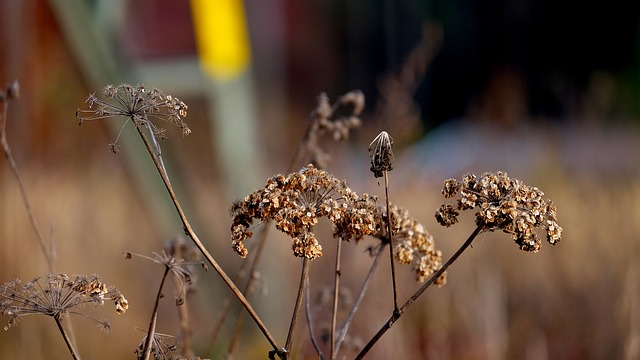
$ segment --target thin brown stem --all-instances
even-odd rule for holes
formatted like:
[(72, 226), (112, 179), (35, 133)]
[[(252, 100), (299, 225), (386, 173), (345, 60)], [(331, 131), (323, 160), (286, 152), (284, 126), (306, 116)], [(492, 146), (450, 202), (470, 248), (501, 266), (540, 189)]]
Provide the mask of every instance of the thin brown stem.
[(335, 344), (336, 328), (338, 307), (339, 293), (340, 279), (341, 273), (340, 264), (341, 254), (342, 240), (338, 238), (337, 240), (336, 263), (335, 268), (334, 295), (332, 313), (331, 329), (330, 338), (330, 359), (335, 359), (336, 354), (335, 349)]
[(309, 278), (307, 277), (306, 281), (304, 301), (305, 303), (305, 312), (307, 323), (308, 332), (313, 346), (318, 356), (321, 360), (325, 360), (325, 356), (320, 347), (314, 333), (313, 328), (313, 321), (311, 317), (310, 300), (310, 291)]
[(354, 316), (358, 309), (360, 304), (364, 298), (364, 296), (367, 291), (370, 282), (376, 269), (382, 254), (383, 254), (386, 244), (382, 243), (377, 253), (360, 290), (357, 297), (352, 306), (349, 312), (346, 317), (343, 325), (338, 333), (338, 337), (336, 345), (336, 353), (338, 353), (343, 342), (345, 338), (349, 327), (351, 323)]
[(252, 318), (272, 347), (277, 356), (282, 356), (283, 350), (279, 348), (275, 340), (266, 327), (263, 322), (245, 297), (235, 284), (209, 252), (200, 240), (191, 226), (179, 202), (166, 173), (163, 169), (146, 135), (140, 126), (135, 126), (147, 149), (161, 177), (179, 216), (183, 224), (185, 233), (189, 236), (196, 246), (214, 269), (238, 299)]
[(388, 171), (384, 170), (385, 189), (386, 207), (387, 218), (386, 221), (388, 237), (390, 248), (389, 254), (390, 254), (391, 273), (392, 279), (393, 296), (394, 306), (394, 312), (398, 312), (397, 291), (396, 278), (395, 265), (393, 251), (394, 247), (392, 230), (391, 225), (390, 201), (389, 200), (389, 188)]
[(413, 303), (424, 293), (426, 289), (430, 287), (447, 269), (472, 243), (479, 233), (483, 230), (483, 226), (478, 226), (474, 231), (450, 259), (423, 284), (399, 309), (398, 311), (393, 313), (389, 319), (379, 330), (360, 352), (355, 359), (362, 359), (371, 349), (377, 342), (392, 326)]
[(20, 192), (31, 226), (35, 233), (40, 248), (47, 262), (48, 269), (52, 273), (56, 273), (54, 265), (50, 255), (46, 248), (44, 239), (36, 220), (25, 188), (16, 163), (12, 155), (12, 152), (7, 140), (6, 133), (6, 128), (9, 100), (4, 97), (1, 101), (3, 105), (2, 114), (0, 120), (0, 142), (2, 146), (5, 157), (13, 174), (17, 181)]
[(285, 350), (290, 353), (293, 342), (293, 337), (295, 329), (299, 315), (300, 308), (304, 297), (305, 290), (307, 283), (310, 261), (308, 258), (304, 257), (302, 264), (302, 268), (301, 272), (299, 285), (296, 300), (294, 307), (286, 341), (285, 346)]
[(170, 267), (166, 266), (156, 297), (151, 319), (147, 333), (143, 351), (143, 359), (148, 360), (152, 349), (152, 343), (155, 332), (157, 321), (158, 310), (160, 299), (162, 296), (162, 290), (166, 279), (170, 269)]
[[(253, 293), (255, 282), (259, 279), (256, 275), (256, 270), (260, 259), (264, 249), (269, 230), (268, 223), (266, 225), (261, 233), (261, 238), (257, 240), (256, 249), (255, 254), (251, 260), (241, 266), (238, 278), (243, 279), (248, 274), (249, 276), (243, 288), (242, 292), (248, 298)], [(240, 339), (242, 326), (244, 322), (243, 313), (239, 313), (236, 317), (236, 323), (233, 328), (239, 330), (234, 331), (231, 340), (231, 344), (238, 343)], [(230, 353), (235, 352), (235, 347), (230, 346)], [(221, 318), (223, 322), (226, 316), (226, 315)]]
[(71, 340), (64, 329), (63, 325), (62, 325), (60, 317), (56, 315), (57, 316), (53, 316), (58, 328), (61, 333), (68, 348), (73, 358), (77, 360), (80, 359), (71, 341)]

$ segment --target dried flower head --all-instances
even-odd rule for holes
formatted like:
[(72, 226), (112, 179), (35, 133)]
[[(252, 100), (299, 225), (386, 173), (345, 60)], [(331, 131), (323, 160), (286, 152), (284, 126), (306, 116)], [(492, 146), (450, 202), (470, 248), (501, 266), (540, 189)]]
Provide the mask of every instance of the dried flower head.
[[(181, 359), (182, 357), (175, 352), (179, 347), (179, 341), (177, 337), (170, 335), (155, 332), (151, 343), (150, 358), (158, 360), (166, 360)], [(144, 359), (145, 351), (144, 347), (147, 339), (147, 335), (145, 335), (134, 351), (137, 359)], [(138, 329), (143, 331), (142, 329)]]
[(205, 269), (206, 269), (206, 265), (201, 262), (190, 262), (175, 256), (175, 252), (171, 252), (172, 248), (169, 246), (167, 250), (163, 249), (161, 253), (153, 252), (151, 257), (127, 251), (124, 255), (126, 259), (130, 259), (133, 256), (135, 256), (143, 258), (164, 266), (172, 273), (177, 281), (178, 286), (178, 294), (176, 297), (176, 305), (183, 305), (187, 289), (193, 284), (193, 278), (192, 274), (194, 265), (198, 265)]
[(244, 258), (248, 252), (244, 244), (245, 240), (253, 235), (249, 229), (254, 219), (265, 221), (271, 218), (275, 223), (277, 229), (293, 238), (293, 251), (295, 256), (314, 259), (322, 255), (322, 248), (312, 231), (320, 217), (327, 217), (335, 226), (334, 234), (344, 240), (358, 239), (375, 231), (374, 215), (364, 208), (356, 193), (350, 190), (345, 181), (339, 180), (327, 172), (309, 165), (299, 171), (285, 176), (280, 174), (269, 179), (264, 187), (248, 195), (244, 200), (234, 203), (231, 212), (233, 217), (231, 238), (233, 249)]
[[(123, 117), (127, 119), (123, 125), (123, 127), (131, 120), (135, 126), (140, 127), (146, 126), (150, 129), (155, 138), (162, 140), (166, 139), (166, 133), (164, 128), (158, 126), (154, 121), (159, 120), (180, 128), (184, 137), (192, 132), (183, 120), (187, 115), (187, 105), (175, 97), (168, 95), (157, 89), (147, 89), (142, 85), (133, 86), (128, 84), (122, 84), (117, 86), (109, 85), (103, 89), (103, 95), (106, 100), (102, 100), (94, 94), (89, 95), (86, 101), (89, 109), (77, 109), (76, 116), (81, 124), (85, 121), (102, 119), (114, 117)], [(117, 152), (117, 138), (109, 147), (113, 152)]]
[[(416, 272), (416, 281), (423, 282), (426, 280), (442, 266), (442, 252), (436, 249), (433, 237), (428, 231), (425, 226), (420, 223), (414, 218), (410, 214), (407, 209), (390, 204), (391, 222), (391, 231), (393, 232), (394, 248), (394, 257), (398, 263), (406, 265), (413, 265), (413, 268)], [(379, 239), (384, 243), (390, 243), (386, 224), (387, 214), (385, 205), (377, 203), (373, 199), (368, 201), (370, 206), (375, 214), (376, 232), (370, 235)], [(446, 271), (436, 280), (436, 284), (440, 286), (446, 284)]]
[(476, 213), (476, 224), (486, 231), (500, 230), (511, 235), (522, 251), (538, 251), (541, 246), (541, 241), (535, 232), (535, 228), (540, 228), (546, 230), (548, 243), (555, 244), (561, 240), (562, 229), (557, 222), (556, 208), (552, 201), (544, 198), (544, 193), (536, 187), (527, 186), (517, 179), (512, 179), (504, 172), (484, 173), (479, 179), (474, 175), (465, 175), (461, 181), (454, 179), (445, 179), (442, 193), (447, 198), (452, 198), (459, 195), (456, 205), (444, 204), (436, 211), (436, 219), (442, 226), (450, 226), (456, 223), (460, 211), (472, 209), (479, 209)]
[(371, 170), (376, 178), (382, 177), (384, 172), (393, 170), (393, 151), (392, 153), (393, 140), (386, 131), (382, 131), (370, 144), (368, 149), (371, 157)]
[(128, 300), (114, 287), (107, 286), (96, 276), (77, 275), (70, 277), (65, 274), (47, 274), (42, 277), (37, 277), (24, 284), (19, 279), (3, 284), (0, 288), (0, 312), (11, 317), (5, 330), (10, 327), (16, 325), (20, 318), (24, 316), (38, 314), (46, 315), (59, 319), (65, 313), (83, 315), (97, 322), (105, 332), (109, 328), (108, 321), (96, 319), (81, 311), (85, 304), (91, 304), (103, 305), (105, 300), (113, 301), (118, 314), (124, 313), (128, 308)]
[[(365, 104), (364, 94), (359, 90), (353, 90), (340, 97), (335, 103), (331, 104), (329, 98), (325, 93), (321, 93), (317, 98), (317, 106), (311, 113), (309, 117), (309, 124), (305, 134), (301, 148), (310, 155), (310, 162), (315, 165), (321, 168), (325, 167), (330, 157), (321, 147), (319, 143), (319, 138), (326, 133), (330, 133), (335, 141), (344, 140), (348, 139), (350, 131), (360, 127), (361, 121), (358, 117), (364, 108)], [(349, 108), (346, 115), (338, 114), (339, 110), (346, 107)]]

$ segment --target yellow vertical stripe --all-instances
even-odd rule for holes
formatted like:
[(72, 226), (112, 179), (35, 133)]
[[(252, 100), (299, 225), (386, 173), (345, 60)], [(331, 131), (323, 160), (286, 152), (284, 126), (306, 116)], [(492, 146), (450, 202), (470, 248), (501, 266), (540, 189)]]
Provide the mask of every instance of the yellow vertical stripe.
[(230, 79), (238, 76), (247, 68), (251, 56), (246, 24), (244, 8), (242, 0), (191, 0), (193, 18), (196, 41), (198, 48), (201, 65), (206, 74), (222, 80)]

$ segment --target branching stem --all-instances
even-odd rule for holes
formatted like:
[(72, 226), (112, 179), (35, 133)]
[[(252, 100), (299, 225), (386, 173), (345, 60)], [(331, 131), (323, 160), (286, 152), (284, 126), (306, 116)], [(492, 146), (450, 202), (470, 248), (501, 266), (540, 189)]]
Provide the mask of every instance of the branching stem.
[(428, 288), (441, 276), (452, 263), (456, 261), (459, 256), (470, 246), (479, 233), (483, 230), (483, 226), (478, 226), (474, 231), (450, 259), (423, 284), (397, 311), (393, 313), (389, 319), (379, 330), (361, 351), (357, 356), (356, 359), (362, 359), (371, 349), (377, 342), (392, 326), (404, 313), (424, 292)]
[(159, 173), (183, 224), (185, 233), (189, 236), (196, 246), (214, 269), (242, 304), (266, 338), (272, 347), (274, 352), (281, 358), (284, 352), (277, 344), (275, 340), (249, 302), (231, 279), (212, 256), (200, 240), (195, 232), (192, 228), (176, 196), (168, 177), (155, 153), (155, 152), (141, 126), (135, 126), (149, 153)]

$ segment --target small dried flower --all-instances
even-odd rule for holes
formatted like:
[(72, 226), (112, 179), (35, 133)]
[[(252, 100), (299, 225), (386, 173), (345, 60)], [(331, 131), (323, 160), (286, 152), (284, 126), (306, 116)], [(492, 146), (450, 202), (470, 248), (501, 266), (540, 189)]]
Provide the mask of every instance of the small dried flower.
[(371, 170), (376, 178), (382, 177), (384, 172), (393, 170), (393, 151), (392, 153), (393, 140), (386, 131), (383, 131), (375, 137), (369, 146), (369, 153), (371, 157)]
[(75, 314), (81, 314), (97, 322), (103, 331), (109, 330), (108, 321), (96, 319), (81, 311), (85, 304), (92, 304), (103, 305), (105, 300), (114, 301), (117, 313), (122, 314), (128, 309), (128, 300), (114, 287), (107, 286), (96, 276), (77, 275), (70, 277), (65, 274), (47, 274), (42, 277), (37, 277), (26, 283), (22, 283), (19, 278), (0, 286), (0, 312), (10, 317), (6, 330), (10, 327), (16, 325), (20, 318), (27, 315), (42, 314), (59, 319), (64, 313)]
[(169, 269), (177, 281), (178, 286), (178, 294), (176, 298), (176, 305), (183, 305), (187, 289), (193, 284), (194, 279), (192, 275), (194, 265), (199, 265), (206, 269), (205, 263), (199, 262), (189, 262), (175, 256), (176, 252), (176, 247), (171, 247), (171, 243), (169, 246), (160, 253), (153, 252), (151, 257), (127, 251), (124, 255), (126, 259), (131, 259), (132, 255), (143, 258), (164, 266)]
[[(155, 332), (151, 341), (150, 359), (151, 358), (158, 360), (168, 360), (181, 359), (182, 357), (175, 353), (179, 346), (179, 341), (177, 337), (170, 335)], [(145, 354), (144, 351), (144, 347), (147, 339), (147, 335), (145, 335), (134, 351), (137, 359), (143, 359)]]
[(545, 230), (547, 234), (547, 241), (551, 244), (555, 244), (560, 241), (562, 229), (557, 223), (556, 208), (551, 200), (543, 198), (544, 194), (539, 188), (527, 186), (517, 179), (512, 179), (504, 172), (488, 173), (478, 179), (475, 175), (465, 175), (460, 182), (454, 179), (445, 180), (442, 192), (448, 198), (459, 195), (456, 206), (449, 204), (443, 204), (436, 212), (436, 219), (442, 226), (450, 226), (456, 223), (460, 211), (478, 208), (476, 215), (476, 224), (486, 231), (500, 230), (511, 235), (522, 251), (538, 251), (541, 246), (541, 241), (535, 232), (535, 228), (540, 228)]
[(373, 213), (364, 208), (356, 193), (347, 186), (345, 181), (339, 180), (327, 172), (309, 165), (299, 171), (286, 175), (277, 175), (269, 179), (264, 187), (248, 195), (241, 201), (234, 203), (232, 210), (233, 221), (231, 227), (232, 248), (243, 258), (248, 252), (243, 242), (253, 235), (249, 229), (254, 219), (265, 221), (269, 219), (274, 220), (277, 229), (290, 236), (293, 240), (292, 248), (295, 256), (314, 259), (322, 255), (322, 248), (312, 231), (320, 217), (327, 217), (335, 226), (334, 235), (344, 240), (358, 239), (365, 235), (373, 233), (375, 229)]
[[(192, 132), (183, 120), (187, 115), (187, 104), (170, 95), (166, 95), (161, 91), (157, 89), (148, 90), (142, 85), (133, 86), (128, 84), (122, 84), (117, 86), (109, 85), (103, 89), (103, 95), (107, 100), (102, 100), (94, 94), (89, 95), (86, 102), (89, 109), (77, 109), (76, 116), (81, 124), (85, 121), (102, 119), (114, 117), (122, 117), (127, 118), (123, 126), (130, 121), (137, 127), (145, 126), (150, 129), (154, 137), (162, 140), (166, 139), (165, 129), (156, 125), (153, 120), (159, 120), (180, 128), (184, 137)], [(109, 147), (112, 152), (117, 152), (117, 142), (120, 135)]]
[[(360, 127), (361, 122), (358, 116), (364, 108), (364, 94), (359, 90), (354, 90), (342, 96), (332, 105), (326, 93), (321, 93), (317, 98), (317, 106), (311, 113), (309, 117), (309, 125), (306, 131), (301, 148), (310, 155), (310, 162), (315, 165), (321, 168), (325, 167), (330, 157), (321, 147), (319, 143), (319, 138), (326, 133), (331, 134), (334, 140), (340, 141), (348, 139), (350, 131)], [(346, 115), (338, 115), (338, 110), (344, 106), (350, 107), (350, 112)]]

